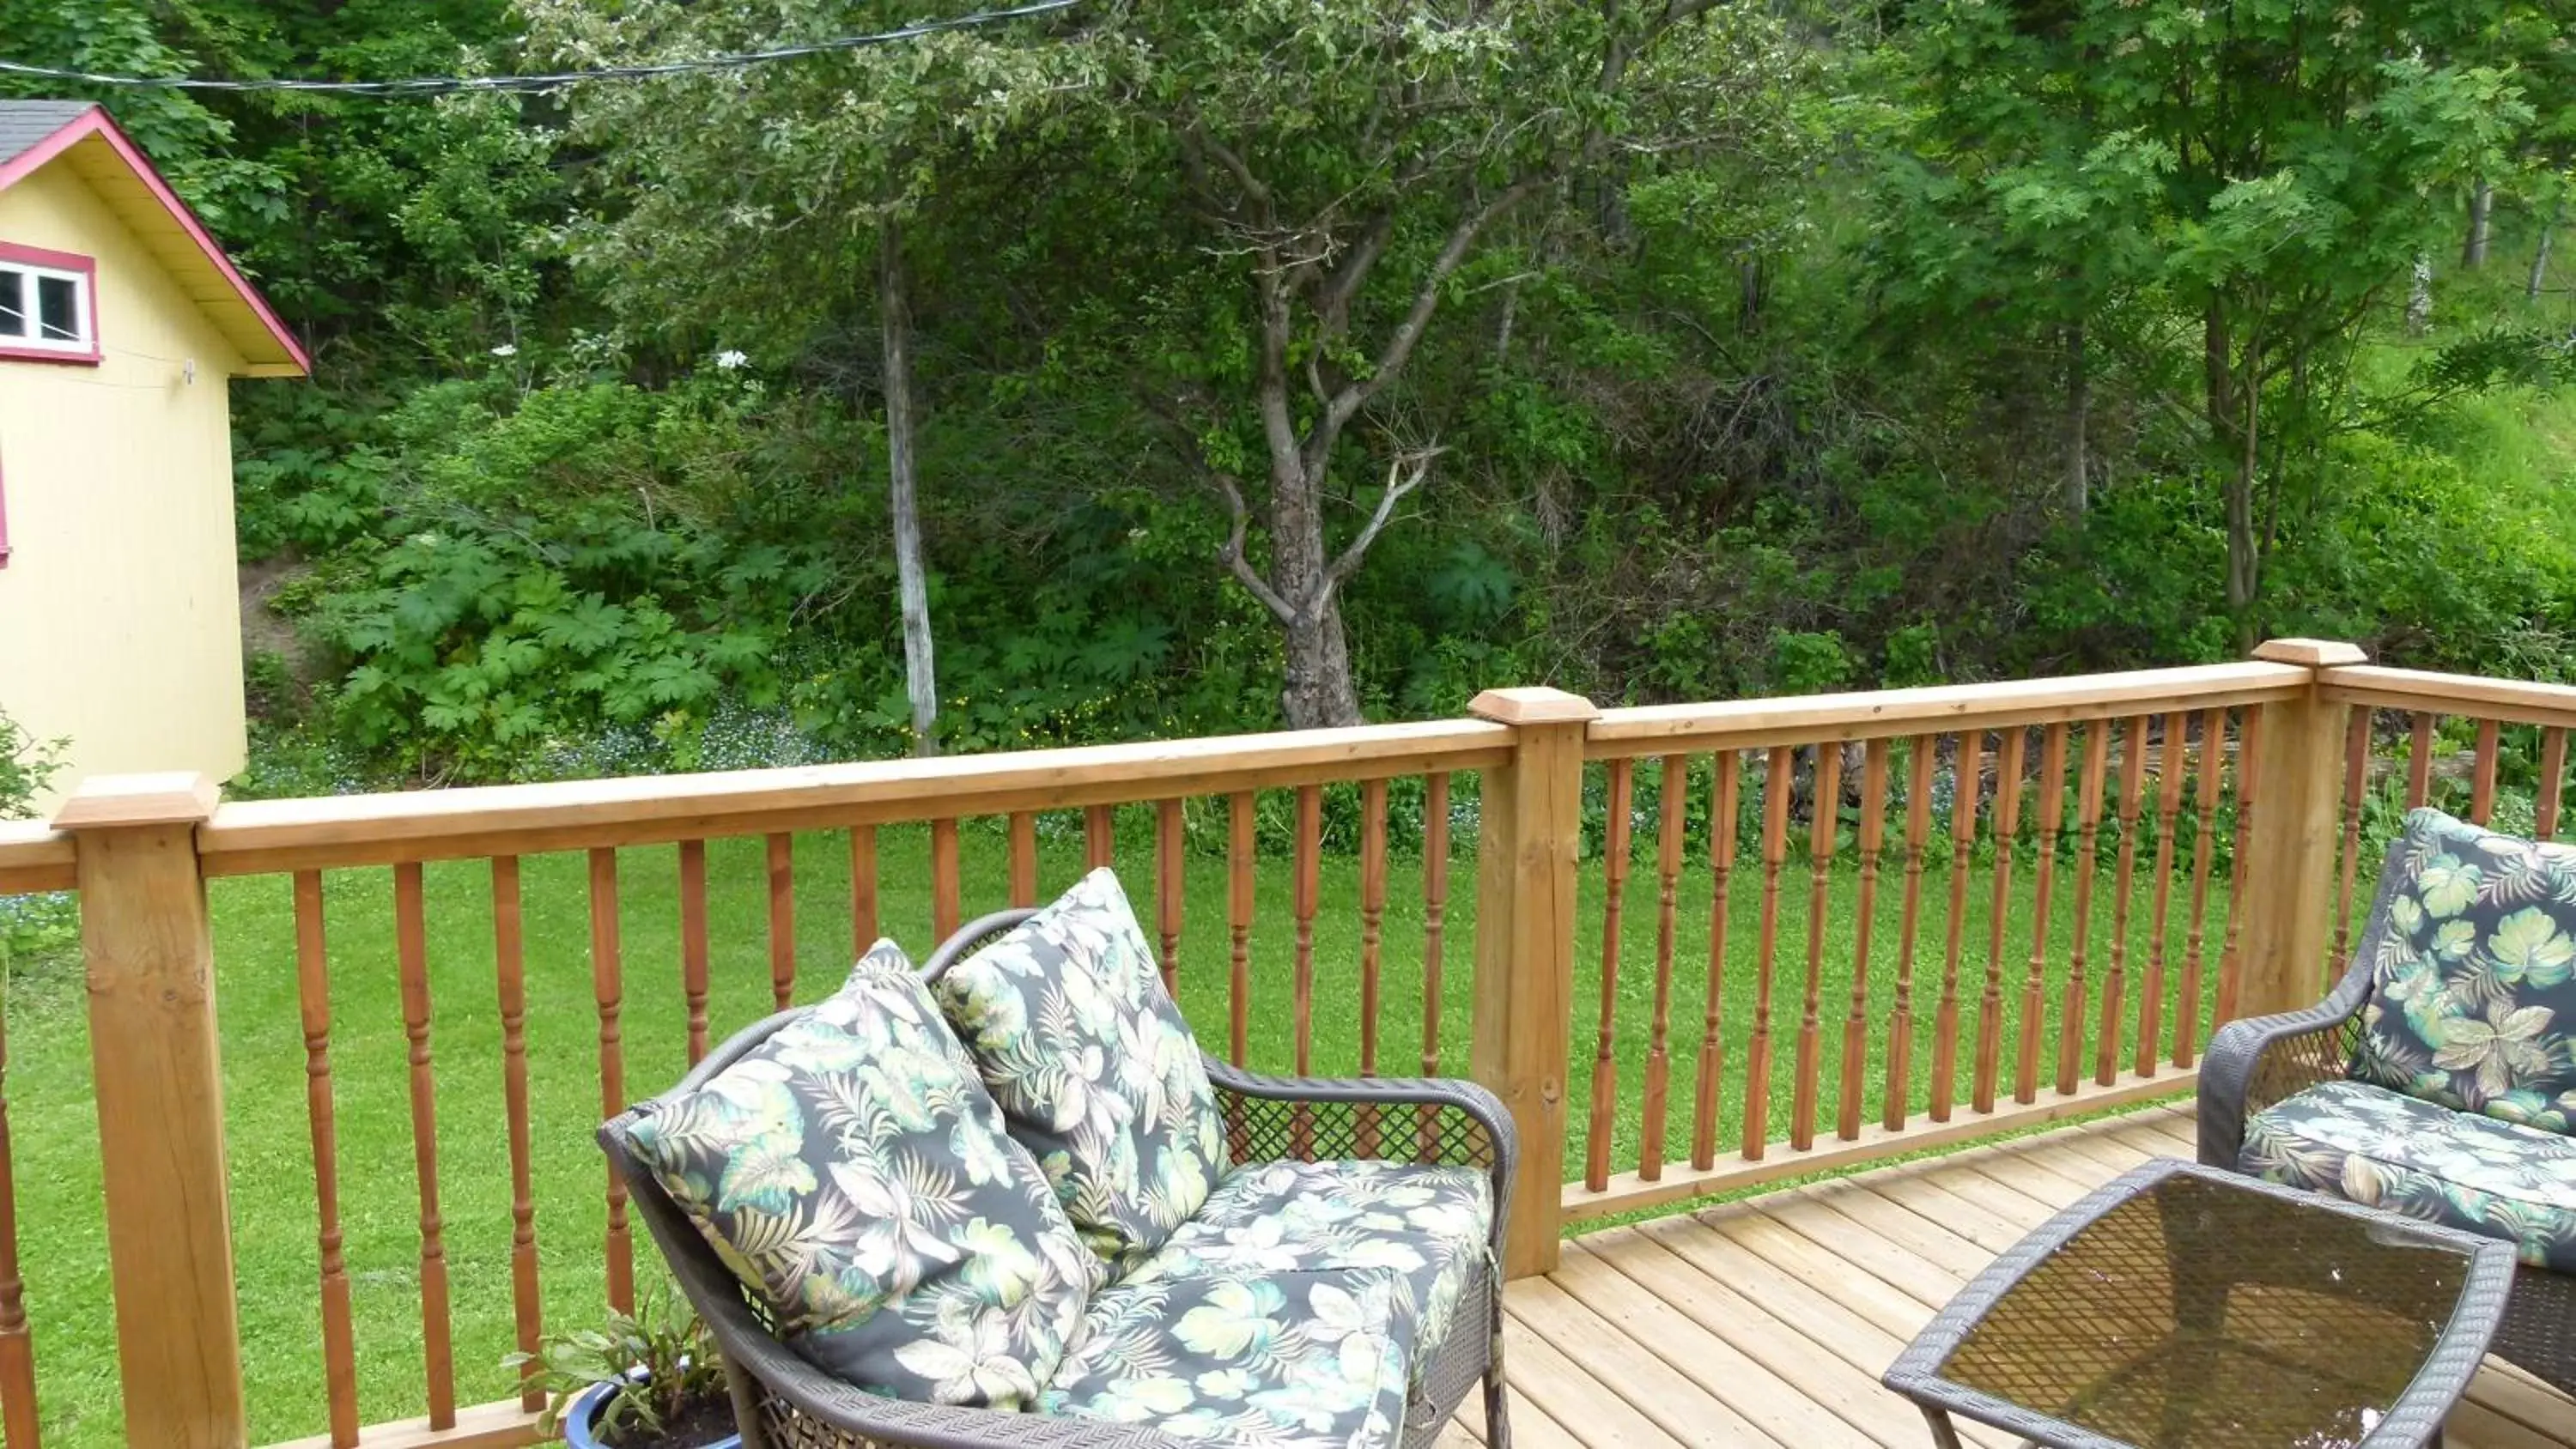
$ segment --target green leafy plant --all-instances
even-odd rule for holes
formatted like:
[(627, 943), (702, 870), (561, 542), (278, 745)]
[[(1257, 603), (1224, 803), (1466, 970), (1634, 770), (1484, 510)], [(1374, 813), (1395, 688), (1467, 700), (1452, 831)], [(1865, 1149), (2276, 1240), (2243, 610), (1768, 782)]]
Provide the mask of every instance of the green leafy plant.
[(505, 1359), (506, 1366), (528, 1371), (549, 1399), (537, 1425), (541, 1433), (556, 1434), (573, 1399), (597, 1386), (614, 1386), (593, 1428), (605, 1442), (637, 1442), (662, 1433), (698, 1402), (720, 1401), (726, 1392), (722, 1366), (712, 1337), (692, 1307), (664, 1284), (639, 1295), (633, 1314), (611, 1313), (604, 1327), (580, 1329), (549, 1336), (536, 1354), (516, 1353)]
[(66, 739), (37, 741), (4, 710), (0, 708), (0, 819), (17, 819), (32, 816), (34, 799), (51, 781), (65, 766), (64, 755), (70, 742)]

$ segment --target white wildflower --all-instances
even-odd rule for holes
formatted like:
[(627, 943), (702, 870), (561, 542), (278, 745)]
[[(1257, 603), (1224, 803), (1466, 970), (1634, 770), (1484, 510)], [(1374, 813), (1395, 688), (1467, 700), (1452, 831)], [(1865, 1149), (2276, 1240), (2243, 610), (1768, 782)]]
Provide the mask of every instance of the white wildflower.
[(502, 358), (509, 358), (517, 355), (518, 350), (514, 344), (503, 343), (490, 349), (490, 354), (495, 357)]
[(714, 360), (715, 365), (719, 370), (732, 371), (747, 367), (749, 359), (741, 350), (727, 349), (716, 353)]

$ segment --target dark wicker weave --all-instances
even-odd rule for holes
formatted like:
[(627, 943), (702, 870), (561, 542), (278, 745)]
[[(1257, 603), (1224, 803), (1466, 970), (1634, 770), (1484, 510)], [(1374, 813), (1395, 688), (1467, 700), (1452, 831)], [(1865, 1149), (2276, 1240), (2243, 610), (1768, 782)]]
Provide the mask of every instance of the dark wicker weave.
[[(663, 1097), (639, 1104), (599, 1128), (599, 1140), (681, 1288), (709, 1326), (723, 1354), (746, 1449), (863, 1449), (863, 1445), (955, 1449), (1021, 1445), (1058, 1449), (1205, 1449), (1205, 1445), (1140, 1426), (914, 1403), (864, 1393), (826, 1375), (777, 1341), (772, 1322), (629, 1147), (628, 1130), (667, 1098), (699, 1088), (756, 1045), (804, 1013), (790, 1010), (753, 1025), (719, 1046)], [(1485, 1168), (1492, 1181), (1495, 1211), (1485, 1263), (1473, 1276), (1402, 1424), (1401, 1449), (1427, 1449), (1470, 1390), (1482, 1383), (1490, 1449), (1510, 1449), (1503, 1382), (1498, 1268), (1517, 1154), (1511, 1120), (1497, 1097), (1473, 1083), (1443, 1079), (1292, 1079), (1252, 1075), (1206, 1058), (1236, 1163), (1364, 1157)], [(942, 945), (920, 972), (925, 982), (1033, 912), (1003, 912), (970, 923)]]
[(2387, 1449), (2439, 1444), (2443, 1420), (2478, 1369), (2508, 1299), (2514, 1253), (2500, 1242), (2176, 1160), (2164, 1158), (2133, 1169), (2052, 1218), (1979, 1274), (1910, 1345), (1884, 1379), (1922, 1407), (1940, 1449), (1960, 1449), (1952, 1413), (2061, 1449), (2126, 1449), (2132, 1445), (2242, 1449), (2330, 1443)]
[[(2400, 875), (2393, 860), (2382, 871), (2382, 886), (2354, 958), (2331, 993), (2321, 1003), (2303, 1010), (2230, 1022), (2214, 1035), (2204, 1058), (2198, 1085), (2199, 1156), (2206, 1165), (2236, 1170), (2249, 1117), (2309, 1087), (2347, 1077), (2362, 1030), (2362, 1015), (2372, 993), (2371, 943), (2381, 939), (2393, 884)], [(2491, 1351), (2561, 1389), (2576, 1394), (2576, 1277), (2526, 1265), (2518, 1270), (2511, 1301)]]

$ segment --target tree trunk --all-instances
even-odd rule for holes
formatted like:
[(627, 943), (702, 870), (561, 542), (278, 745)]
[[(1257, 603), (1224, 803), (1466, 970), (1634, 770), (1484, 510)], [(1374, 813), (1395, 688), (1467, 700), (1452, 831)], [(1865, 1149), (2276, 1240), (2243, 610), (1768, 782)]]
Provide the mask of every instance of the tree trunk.
[(2554, 232), (2563, 215), (2564, 201), (2556, 201), (2542, 222), (2526, 284), (2526, 300), (2536, 304), (2544, 295), (2551, 257)]
[(2089, 509), (2089, 416), (2090, 386), (2085, 327), (2080, 322), (2065, 330), (2066, 397), (2065, 402), (2066, 449), (2065, 462), (2065, 501), (2068, 513), (2080, 523)]
[(1270, 527), (1272, 546), (1270, 587), (1285, 609), (1276, 609), (1285, 634), (1286, 656), (1281, 704), (1289, 726), (1299, 729), (1361, 724), (1343, 624), (1332, 584), (1323, 523), (1322, 477), (1294, 453), (1272, 460)]
[(2474, 184), (2469, 206), (2467, 231), (2462, 252), (2462, 265), (2465, 270), (2477, 270), (2485, 264), (2490, 248), (2493, 189), (2490, 182), (2482, 179)]
[(914, 421), (910, 369), (911, 318), (900, 223), (888, 216), (881, 229), (880, 302), (891, 515), (896, 555), (907, 686), (917, 756), (937, 754), (937, 703), (932, 636), (916, 490)]
[(2428, 255), (2419, 253), (2413, 264), (2408, 302), (2405, 317), (2409, 334), (2421, 335), (2430, 329), (2433, 308), (2432, 285), (2432, 266)]
[(2235, 389), (2240, 399), (2241, 417), (2237, 427), (2238, 452), (2230, 474), (2226, 502), (2228, 545), (2227, 603), (2236, 628), (2239, 653), (2251, 651), (2256, 635), (2255, 607), (2259, 598), (2262, 549), (2256, 526), (2255, 495), (2259, 474), (2261, 368), (2259, 350), (2249, 339)]
[(1282, 706), (1290, 726), (1301, 729), (1356, 725), (1364, 722), (1356, 697), (1344, 628), (1337, 602), (1325, 607), (1320, 617), (1302, 616), (1286, 623), (1286, 660)]

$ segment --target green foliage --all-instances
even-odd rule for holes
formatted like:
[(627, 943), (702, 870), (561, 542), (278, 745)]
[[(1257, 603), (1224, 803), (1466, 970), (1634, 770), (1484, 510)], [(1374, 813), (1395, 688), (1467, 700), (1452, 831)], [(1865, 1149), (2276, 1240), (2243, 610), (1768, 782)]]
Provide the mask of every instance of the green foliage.
[(656, 1280), (637, 1300), (633, 1314), (611, 1312), (603, 1329), (577, 1329), (548, 1336), (534, 1355), (514, 1353), (505, 1360), (506, 1367), (535, 1370), (533, 1378), (549, 1399), (537, 1422), (540, 1433), (559, 1433), (566, 1409), (574, 1397), (600, 1385), (614, 1385), (594, 1425), (604, 1441), (613, 1444), (658, 1434), (694, 1404), (723, 1403), (726, 1392), (723, 1364), (712, 1337), (692, 1307), (665, 1282)]

